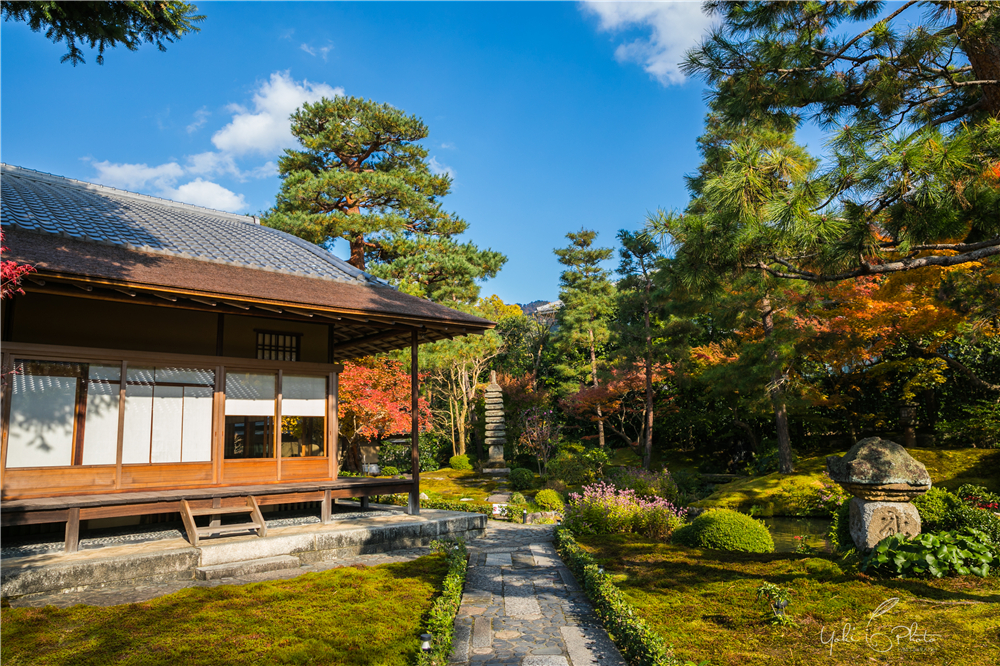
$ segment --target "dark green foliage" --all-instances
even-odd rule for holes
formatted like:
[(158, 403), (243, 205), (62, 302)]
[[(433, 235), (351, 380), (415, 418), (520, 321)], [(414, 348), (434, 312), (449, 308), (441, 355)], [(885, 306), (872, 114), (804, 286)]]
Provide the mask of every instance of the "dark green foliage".
[(1000, 518), (987, 510), (974, 508), (961, 504), (948, 509), (939, 525), (940, 529), (954, 531), (973, 529), (977, 530), (984, 534), (986, 539), (996, 548), (1000, 548)]
[(528, 502), (525, 497), (522, 493), (518, 492), (515, 492), (510, 495), (508, 502), (508, 504), (517, 506), (524, 505)]
[[(421, 499), (420, 508), (475, 513), (492, 516), (493, 508), (492, 503), (478, 502), (465, 502), (449, 500), (439, 500)], [(404, 494), (395, 494), (382, 496), (373, 496), (372, 501), (379, 503), (405, 507), (408, 503), (408, 496)]]
[(921, 531), (926, 532), (936, 532), (944, 529), (943, 524), (947, 514), (961, 505), (961, 501), (957, 496), (945, 489), (936, 486), (929, 489), (927, 493), (912, 500), (912, 504), (916, 507), (921, 519)]
[(609, 459), (605, 451), (598, 448), (588, 449), (579, 444), (566, 444), (560, 448), (556, 456), (546, 464), (546, 474), (551, 478), (561, 480), (569, 486), (578, 486), (595, 481), (602, 475), (603, 470)]
[(600, 620), (630, 666), (694, 666), (691, 661), (685, 662), (674, 656), (673, 651), (659, 635), (641, 618), (627, 598), (611, 581), (610, 577), (602, 572), (592, 556), (581, 549), (568, 528), (556, 529), (556, 547), (561, 558), (573, 572), (591, 601)]
[(352, 265), (398, 285), (404, 291), (434, 300), (473, 303), (479, 294), (478, 280), (495, 276), (507, 258), (497, 252), (478, 249), (472, 242), (460, 244), (454, 239), (468, 228), (464, 220), (443, 210), (439, 199), (449, 193), (452, 179), (447, 174), (433, 175), (427, 162), (428, 151), (418, 143), (429, 134), (424, 122), (391, 106), (353, 97), (339, 97), (306, 104), (292, 116), (292, 131), (304, 150), (287, 150), (278, 162), (282, 182), (275, 206), (261, 219), (264, 223), (323, 246), (339, 238), (350, 243)]
[(1000, 512), (1000, 494), (995, 493), (988, 491), (985, 487), (972, 484), (964, 484), (956, 490), (957, 497), (969, 507), (987, 509), (994, 512)]
[[(393, 467), (405, 473), (410, 473), (412, 468), (412, 455), (410, 443), (400, 444), (382, 443), (379, 448), (379, 463), (384, 467)], [(437, 471), (441, 467), (440, 462), (441, 444), (432, 433), (420, 433), (418, 448), (418, 458), (421, 472)]]
[(183, 2), (171, 1), (144, 1), (32, 2), (3, 0), (1, 12), (5, 21), (25, 21), (33, 32), (45, 31), (45, 37), (56, 43), (66, 41), (68, 49), (61, 62), (69, 61), (74, 66), (86, 62), (76, 41), (98, 50), (97, 63), (104, 64), (104, 49), (121, 45), (133, 52), (144, 43), (155, 44), (160, 51), (166, 51), (165, 42), (171, 43), (187, 33), (201, 30), (192, 24), (205, 20), (204, 15), (194, 15), (197, 6)]
[(445, 663), (451, 653), (454, 621), (460, 605), (467, 571), (468, 553), (464, 540), (459, 539), (455, 541), (434, 541), (431, 545), (436, 552), (446, 555), (448, 562), (448, 571), (443, 582), (441, 595), (436, 599), (429, 613), (425, 632), (432, 636), (430, 651), (420, 653), (416, 661), (418, 666), (432, 666)]
[(694, 547), (737, 552), (766, 553), (774, 552), (774, 544), (766, 525), (744, 514), (725, 509), (707, 511), (699, 516), (690, 524), (675, 531), (672, 537), (672, 543)]
[(381, 468), (381, 474), (384, 476), (396, 476), (400, 474), (399, 470), (395, 467), (391, 466)]
[(974, 529), (966, 529), (961, 531), (946, 531), (933, 534), (925, 533), (909, 538), (902, 534), (896, 534), (881, 541), (866, 558), (861, 566), (861, 570), (872, 575), (899, 577), (916, 577), (927, 576), (938, 578), (945, 576), (968, 575), (987, 576), (992, 568), (996, 568), (998, 556), (994, 545), (984, 533)]
[(554, 490), (550, 489), (543, 489), (537, 493), (534, 499), (535, 504), (545, 511), (562, 511), (565, 505), (562, 496)]
[(472, 466), (467, 455), (459, 455), (457, 456), (452, 456), (449, 460), (449, 465), (452, 469), (461, 470), (471, 470)]
[(843, 502), (833, 514), (830, 529), (827, 535), (835, 552), (843, 554), (856, 548), (850, 533), (850, 518), (849, 516), (850, 500)]
[(534, 483), (534, 474), (531, 470), (523, 468), (514, 468), (509, 475), (508, 480), (510, 487), (514, 490), (525, 490), (530, 488)]

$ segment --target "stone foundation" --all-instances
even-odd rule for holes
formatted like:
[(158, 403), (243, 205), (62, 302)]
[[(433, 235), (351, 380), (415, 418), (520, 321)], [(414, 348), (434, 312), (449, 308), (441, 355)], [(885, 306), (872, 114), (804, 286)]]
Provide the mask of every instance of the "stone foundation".
[(902, 533), (911, 537), (919, 534), (921, 530), (921, 520), (916, 507), (907, 502), (872, 501), (854, 497), (850, 502), (850, 533), (857, 548), (862, 551), (870, 551), (882, 540), (897, 533)]

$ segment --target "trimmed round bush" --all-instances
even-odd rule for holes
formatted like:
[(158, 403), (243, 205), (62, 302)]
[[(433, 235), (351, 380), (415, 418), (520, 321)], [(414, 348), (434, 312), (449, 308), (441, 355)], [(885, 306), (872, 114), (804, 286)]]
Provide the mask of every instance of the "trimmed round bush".
[(699, 516), (690, 524), (674, 531), (672, 537), (674, 543), (687, 546), (727, 551), (762, 553), (774, 552), (773, 540), (766, 526), (762, 523), (744, 514), (729, 509), (720, 509), (707, 512)]
[(530, 470), (523, 468), (515, 468), (510, 473), (508, 477), (508, 481), (511, 488), (518, 491), (530, 488), (534, 482), (534, 475)]
[(449, 464), (452, 469), (459, 470), (471, 470), (472, 466), (467, 455), (457, 455), (459, 456), (454, 456), (449, 459)]
[(945, 489), (937, 487), (932, 487), (925, 494), (913, 499), (912, 504), (917, 508), (921, 521), (921, 528), (923, 532), (936, 532), (941, 530), (946, 516), (962, 505), (961, 501), (958, 496)]
[(383, 476), (396, 476), (400, 474), (399, 470), (396, 467), (390, 466), (384, 467), (381, 471)]
[(508, 500), (508, 504), (513, 505), (523, 505), (527, 503), (525, 496), (519, 492), (513, 492)]
[(553, 489), (545, 489), (538, 492), (534, 498), (535, 504), (544, 510), (549, 511), (562, 511), (564, 508), (564, 502), (561, 495)]

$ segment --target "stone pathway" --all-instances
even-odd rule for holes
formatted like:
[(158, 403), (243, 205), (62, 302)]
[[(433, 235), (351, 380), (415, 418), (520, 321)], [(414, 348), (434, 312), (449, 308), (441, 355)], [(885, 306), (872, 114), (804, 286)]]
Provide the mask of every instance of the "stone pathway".
[(453, 665), (504, 666), (624, 666), (624, 661), (597, 619), (589, 602), (554, 550), (552, 525), (526, 525), (489, 521), (486, 536), (469, 542), (470, 563), (461, 607), (456, 621), (453, 653), (450, 660)]
[[(454, 651), (451, 660), (453, 665), (506, 666), (624, 666), (624, 662), (594, 614), (589, 602), (553, 549), (553, 526), (514, 524), (490, 520), (485, 536), (469, 542), (470, 564), (461, 607), (455, 625)], [(208, 581), (185, 580), (117, 587), (91, 588), (74, 592), (33, 595), (13, 599), (10, 605), (38, 607), (49, 605), (66, 607), (77, 604), (104, 606), (141, 602), (191, 587), (214, 587), (220, 585), (236, 585), (295, 577), (307, 572), (361, 564), (369, 566), (392, 562), (408, 561), (430, 553), (429, 548), (413, 548), (385, 553), (365, 555), (290, 569)]]

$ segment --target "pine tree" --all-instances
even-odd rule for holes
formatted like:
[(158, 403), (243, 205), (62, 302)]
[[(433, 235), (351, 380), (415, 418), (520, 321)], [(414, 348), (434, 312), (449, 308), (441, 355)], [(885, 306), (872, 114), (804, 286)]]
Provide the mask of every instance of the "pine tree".
[(443, 210), (440, 201), (451, 189), (451, 177), (432, 173), (426, 161), (428, 152), (418, 142), (429, 134), (424, 122), (391, 106), (353, 97), (339, 97), (306, 104), (292, 116), (292, 132), (302, 146), (302, 150), (286, 150), (278, 165), (283, 180), (275, 207), (263, 217), (264, 223), (322, 245), (339, 238), (349, 242), (351, 265), (388, 280), (408, 292), (438, 301), (473, 303), (480, 292), (476, 281), (495, 276), (507, 259), (501, 253), (477, 248), (472, 242), (461, 244), (454, 239), (469, 227), (464, 220)]
[[(560, 299), (564, 305), (557, 313), (557, 345), (568, 359), (572, 362), (575, 350), (582, 349), (589, 354), (589, 382), (595, 387), (599, 386), (597, 349), (608, 341), (610, 334), (608, 322), (613, 307), (614, 287), (610, 280), (610, 271), (601, 268), (600, 263), (610, 258), (614, 251), (610, 248), (596, 248), (592, 246), (598, 232), (582, 229), (578, 232), (566, 234), (571, 243), (568, 248), (554, 250), (561, 264), (568, 268), (560, 276)], [(599, 446), (604, 447), (605, 443), (603, 423), (598, 412), (598, 430)], [(569, 373), (577, 377), (587, 373), (579, 367), (570, 367)]]
[(818, 282), (978, 261), (1000, 254), (1000, 192), (993, 177), (1000, 167), (1000, 5), (994, 2), (907, 2), (897, 8), (881, 2), (710, 2), (705, 6), (723, 22), (685, 61), (686, 71), (703, 77), (709, 84), (713, 118), (726, 132), (755, 131), (762, 127), (790, 134), (808, 118), (828, 131), (833, 154), (825, 168), (812, 175), (799, 192), (823, 192), (806, 200), (783, 196), (771, 203), (770, 217), (775, 233), (768, 243), (754, 246), (739, 256), (740, 266), (776, 276)]
[(193, 24), (204, 20), (205, 16), (193, 14), (198, 8), (191, 4), (175, 1), (112, 1), (66, 2), (48, 1), (36, 2), (3, 0), (0, 10), (5, 21), (24, 21), (34, 33), (45, 29), (45, 36), (54, 43), (66, 41), (68, 49), (60, 62), (69, 62), (74, 66), (86, 62), (76, 40), (98, 50), (96, 61), (99, 65), (104, 64), (104, 53), (107, 47), (125, 46), (129, 51), (136, 51), (142, 43), (155, 44), (160, 51), (166, 51), (165, 42), (172, 42), (189, 32), (197, 32), (201, 29)]

